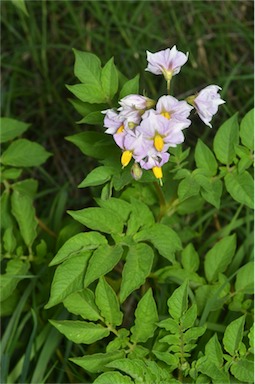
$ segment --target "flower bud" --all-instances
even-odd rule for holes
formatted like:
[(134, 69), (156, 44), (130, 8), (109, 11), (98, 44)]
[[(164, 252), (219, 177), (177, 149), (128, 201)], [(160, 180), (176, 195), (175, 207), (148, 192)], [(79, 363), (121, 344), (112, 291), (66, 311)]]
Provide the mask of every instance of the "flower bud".
[(142, 176), (143, 172), (138, 163), (135, 162), (132, 167), (131, 169), (131, 173), (132, 177), (136, 180), (140, 180)]

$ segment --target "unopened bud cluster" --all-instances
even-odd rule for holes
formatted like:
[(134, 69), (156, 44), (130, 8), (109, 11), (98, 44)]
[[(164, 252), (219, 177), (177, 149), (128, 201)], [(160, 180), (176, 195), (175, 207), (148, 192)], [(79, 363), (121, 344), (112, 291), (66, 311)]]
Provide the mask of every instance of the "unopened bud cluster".
[[(144, 96), (140, 95), (132, 94), (125, 97), (119, 101), (120, 106), (117, 110), (109, 109), (101, 112), (105, 114), (104, 122), (105, 132), (112, 135), (116, 143), (122, 150), (121, 162), (123, 167), (127, 166), (133, 158), (136, 164), (132, 173), (136, 181), (142, 173), (139, 169), (152, 170), (156, 178), (161, 180), (163, 176), (161, 167), (169, 160), (170, 155), (168, 152), (169, 147), (174, 147), (184, 141), (185, 137), (182, 131), (191, 125), (189, 118), (191, 110), (195, 108), (199, 116), (205, 124), (212, 128), (210, 122), (213, 116), (218, 110), (218, 106), (224, 103), (218, 92), (221, 88), (216, 85), (210, 85), (203, 89), (196, 95), (191, 95), (185, 100), (180, 101), (169, 95), (165, 95), (159, 98), (157, 102)], [(188, 59), (188, 55), (177, 50), (175, 46), (171, 49), (163, 50), (153, 54), (147, 51), (147, 55), (148, 65), (146, 70), (157, 75), (163, 74), (167, 82), (167, 88), (169, 93), (171, 77), (179, 73), (181, 68)]]

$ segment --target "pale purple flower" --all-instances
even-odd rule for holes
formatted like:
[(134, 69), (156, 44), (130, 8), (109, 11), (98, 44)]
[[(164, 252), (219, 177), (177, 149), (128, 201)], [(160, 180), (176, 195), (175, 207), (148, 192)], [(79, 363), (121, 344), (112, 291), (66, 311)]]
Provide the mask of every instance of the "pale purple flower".
[(166, 152), (170, 146), (174, 147), (184, 141), (184, 136), (182, 132), (185, 123), (177, 120), (172, 119), (169, 120), (162, 116), (163, 115), (156, 114), (154, 110), (149, 110), (147, 113), (147, 117), (143, 120), (137, 128), (137, 130), (143, 134), (144, 139), (150, 143), (150, 146), (155, 148), (159, 152)]
[(212, 116), (216, 114), (218, 110), (218, 106), (224, 103), (225, 103), (225, 101), (221, 99), (220, 94), (219, 96), (218, 91), (222, 89), (219, 86), (215, 85), (211, 85), (206, 87), (199, 92), (198, 96), (194, 97), (193, 104), (196, 109), (199, 116), (204, 123), (211, 128), (212, 128), (212, 124), (211, 126), (210, 122), (212, 120)]
[(147, 97), (135, 94), (131, 94), (123, 98), (119, 101), (119, 103), (121, 106), (122, 107), (118, 109), (121, 110), (129, 108), (130, 108), (134, 110), (142, 110), (142, 111), (148, 108), (148, 104), (150, 108), (152, 106), (156, 103), (155, 102)]
[(148, 65), (145, 70), (157, 75), (163, 74), (166, 80), (170, 80), (173, 76), (179, 73), (182, 66), (187, 62), (188, 58), (188, 53), (184, 54), (183, 52), (177, 50), (176, 46), (173, 46), (170, 50), (170, 48), (154, 53), (147, 51), (147, 57)]
[(194, 108), (185, 101), (180, 101), (173, 97), (168, 95), (169, 96), (164, 96), (160, 97), (156, 105), (156, 112), (161, 115), (168, 119), (174, 119), (178, 121), (182, 121), (183, 125), (182, 129), (186, 128), (190, 126), (191, 122), (189, 119), (187, 119), (190, 114), (190, 111)]
[(104, 127), (108, 128), (107, 129), (105, 132), (105, 133), (110, 134), (114, 134), (123, 126), (124, 118), (113, 109), (108, 109), (101, 112), (104, 114), (105, 114), (104, 121)]
[(141, 120), (141, 116), (140, 111), (131, 109), (132, 108), (121, 108), (119, 114), (120, 118), (124, 121), (123, 122), (125, 129), (132, 129), (137, 126), (140, 122)]
[(168, 162), (170, 155), (168, 152), (165, 152), (161, 153), (156, 151), (155, 149), (151, 148), (147, 153), (144, 159), (140, 160), (140, 164), (142, 168), (147, 170), (151, 169), (155, 167), (161, 167), (166, 163)]

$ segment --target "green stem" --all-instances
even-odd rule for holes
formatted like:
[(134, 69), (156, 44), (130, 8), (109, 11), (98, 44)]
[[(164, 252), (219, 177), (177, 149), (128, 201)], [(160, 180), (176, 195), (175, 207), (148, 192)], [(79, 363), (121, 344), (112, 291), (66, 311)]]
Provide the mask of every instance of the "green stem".
[(170, 87), (171, 79), (168, 79), (167, 82), (167, 94), (170, 95)]

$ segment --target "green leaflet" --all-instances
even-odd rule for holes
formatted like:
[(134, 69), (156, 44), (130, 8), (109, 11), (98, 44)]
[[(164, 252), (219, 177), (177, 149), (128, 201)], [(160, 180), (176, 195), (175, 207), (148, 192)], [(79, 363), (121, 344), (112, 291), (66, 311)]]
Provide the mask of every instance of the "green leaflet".
[(137, 75), (135, 77), (130, 80), (127, 81), (123, 86), (120, 92), (119, 99), (121, 99), (131, 94), (138, 94), (139, 90), (139, 81), (140, 77), (141, 76)]
[(0, 281), (1, 287), (1, 302), (8, 298), (12, 294), (20, 280), (22, 280), (25, 276), (29, 268), (29, 263), (18, 259), (14, 259), (8, 261), (5, 274), (2, 274), (1, 277)]
[(68, 311), (76, 315), (80, 315), (83, 319), (87, 320), (96, 321), (100, 319), (99, 309), (97, 307), (95, 303), (95, 299), (93, 291), (92, 291), (87, 288), (84, 289), (76, 292), (75, 292), (67, 296), (63, 301), (64, 306), (66, 307)]
[(161, 255), (167, 259), (172, 262), (175, 260), (174, 256), (175, 252), (182, 249), (182, 245), (179, 237), (176, 232), (169, 227), (163, 224), (157, 223), (156, 224), (139, 232), (134, 236), (134, 240), (138, 242), (143, 241), (147, 241), (151, 242)]
[(117, 372), (105, 372), (97, 378), (94, 382), (94, 384), (130, 384), (134, 383), (129, 376), (123, 375), (121, 373)]
[(245, 314), (237, 319), (231, 322), (227, 327), (224, 333), (223, 342), (224, 347), (227, 352), (232, 356), (236, 354), (239, 349), (243, 336), (244, 327), (245, 319)]
[(105, 275), (112, 270), (121, 258), (123, 251), (122, 247), (118, 245), (114, 246), (109, 246), (107, 243), (106, 245), (102, 245), (97, 248), (90, 259), (87, 269), (85, 277), (84, 282), (85, 287), (89, 286), (91, 283), (100, 277)]
[(156, 323), (158, 320), (158, 316), (156, 304), (153, 296), (151, 287), (141, 299), (138, 304), (137, 308), (135, 312), (135, 325), (131, 329), (132, 334), (131, 339), (132, 342), (146, 342), (149, 338), (153, 336), (156, 328)]
[(76, 255), (85, 251), (96, 249), (101, 245), (106, 245), (107, 241), (104, 236), (97, 232), (89, 231), (91, 232), (85, 232), (79, 233), (67, 240), (64, 244), (59, 250), (56, 255), (50, 263), (50, 266), (56, 265), (75, 255)]
[(5, 230), (2, 240), (3, 240), (4, 249), (10, 254), (12, 254), (15, 249), (17, 244), (16, 239), (13, 233), (13, 229), (14, 228), (10, 227)]
[(178, 196), (181, 202), (193, 196), (197, 196), (198, 195), (200, 190), (200, 186), (197, 182), (194, 176), (195, 175), (190, 175), (181, 181), (178, 187)]
[(253, 383), (254, 381), (254, 365), (253, 361), (244, 359), (240, 359), (240, 360), (233, 362), (233, 363), (230, 368), (230, 371), (233, 375), (236, 378), (241, 382), (249, 383)]
[(101, 315), (105, 320), (106, 323), (114, 326), (118, 326), (122, 324), (123, 315), (120, 310), (120, 306), (116, 294), (110, 285), (106, 281), (102, 276), (97, 285), (95, 293), (95, 299), (97, 307), (100, 309)]
[(213, 337), (209, 340), (205, 347), (205, 354), (211, 362), (220, 368), (223, 364), (223, 354), (222, 350), (221, 345), (218, 340), (217, 334), (215, 333)]
[(189, 243), (182, 252), (182, 256), (181, 261), (184, 268), (185, 269), (191, 272), (195, 272), (198, 270), (200, 262), (199, 256), (194, 247), (192, 243)]
[(129, 295), (143, 284), (148, 276), (151, 270), (153, 262), (154, 255), (152, 249), (148, 245), (144, 244), (137, 244), (130, 247), (126, 258), (126, 262), (123, 269), (121, 286), (120, 293), (120, 303), (124, 302)]
[(127, 220), (129, 216), (132, 209), (132, 205), (127, 202), (119, 198), (115, 198), (113, 197), (106, 200), (96, 199), (98, 200), (96, 200), (99, 206), (105, 208), (112, 210), (116, 213), (122, 218), (123, 222), (127, 222)]
[(104, 371), (104, 369), (105, 365), (111, 362), (125, 357), (125, 352), (123, 351), (113, 351), (115, 352), (101, 353), (97, 353), (90, 355), (83, 356), (83, 357), (72, 358), (68, 359), (73, 362), (89, 372), (96, 373)]
[(80, 100), (83, 102), (94, 103), (98, 104), (105, 103), (106, 101), (106, 97), (104, 91), (103, 91), (101, 83), (94, 82), (93, 80), (89, 81), (89, 79), (86, 84), (84, 84), (66, 85), (67, 89)]
[(111, 234), (112, 233), (122, 233), (124, 224), (120, 216), (116, 213), (109, 209), (105, 208), (94, 207), (96, 208), (87, 208), (76, 211), (67, 211), (73, 218), (82, 224), (93, 230), (97, 230), (103, 232)]
[(78, 188), (83, 188), (92, 186), (96, 186), (104, 184), (106, 182), (111, 179), (111, 177), (114, 173), (114, 169), (110, 167), (106, 166), (101, 166), (92, 170), (86, 177), (79, 185)]
[(17, 139), (9, 145), (9, 147), (3, 152), (0, 160), (2, 164), (7, 165), (21, 167), (27, 167), (38, 166), (44, 163), (48, 158), (51, 154), (45, 150), (42, 146), (34, 142), (32, 142), (26, 139)]
[(233, 199), (242, 204), (244, 204), (253, 209), (254, 207), (254, 182), (252, 176), (246, 171), (242, 172), (244, 173), (238, 174), (235, 172), (229, 173), (226, 175), (224, 179), (226, 187), (227, 190), (232, 197)]
[(26, 123), (10, 118), (5, 117), (1, 117), (0, 120), (0, 124), (1, 128), (0, 133), (0, 143), (6, 142), (11, 140), (21, 135), (28, 129), (30, 125)]
[(254, 146), (254, 109), (252, 109), (245, 115), (240, 124), (240, 136), (242, 144), (251, 150), (253, 150)]
[(188, 283), (184, 282), (181, 286), (176, 289), (168, 300), (167, 303), (169, 310), (170, 315), (174, 318), (174, 319), (179, 321), (182, 316), (186, 311), (188, 307), (188, 295), (187, 291), (188, 287)]
[(11, 197), (11, 201), (12, 213), (18, 223), (21, 235), (25, 243), (29, 249), (32, 245), (37, 235), (37, 221), (35, 215), (35, 211), (32, 198), (29, 195), (21, 193), (16, 190), (14, 190)]
[(213, 153), (209, 148), (209, 147), (204, 144), (199, 138), (195, 150), (195, 160), (197, 168), (200, 168), (204, 170), (208, 176), (215, 176), (217, 172), (218, 166), (217, 162)]
[(238, 272), (236, 276), (235, 289), (236, 291), (240, 291), (246, 294), (253, 294), (254, 288), (254, 272), (253, 274), (254, 268), (254, 262), (250, 262), (246, 264), (238, 271)]
[(205, 256), (205, 261), (204, 265), (206, 278), (209, 282), (216, 281), (218, 277), (218, 274), (224, 272), (229, 264), (230, 264), (233, 257), (235, 253), (236, 245), (236, 235), (232, 235), (223, 238), (214, 245), (212, 249), (209, 250)]
[(214, 140), (213, 145), (215, 154), (218, 160), (223, 164), (230, 165), (233, 161), (235, 157), (235, 147), (239, 142), (239, 132), (238, 117), (237, 113), (234, 115), (221, 125), (216, 134)]
[(53, 320), (49, 320), (52, 325), (60, 332), (66, 336), (67, 338), (75, 343), (91, 344), (108, 336), (109, 336), (110, 332), (107, 328), (104, 327), (99, 324), (95, 324), (91, 322), (81, 321), (58, 320), (60, 321)]
[(82, 254), (73, 256), (73, 257), (65, 261), (56, 269), (52, 283), (51, 288), (51, 292), (49, 301), (45, 307), (47, 309), (61, 302), (68, 296), (72, 293), (79, 290), (83, 289), (84, 275), (91, 252), (89, 251), (84, 251)]
[(102, 69), (101, 78), (102, 87), (107, 100), (110, 101), (114, 97), (117, 92), (118, 88), (118, 72), (116, 67), (114, 63), (114, 59), (112, 58), (111, 58)]

